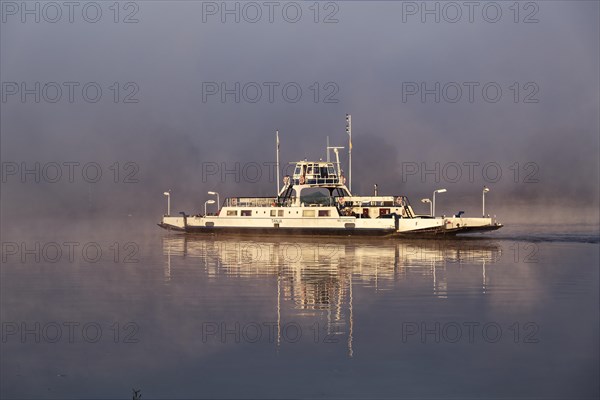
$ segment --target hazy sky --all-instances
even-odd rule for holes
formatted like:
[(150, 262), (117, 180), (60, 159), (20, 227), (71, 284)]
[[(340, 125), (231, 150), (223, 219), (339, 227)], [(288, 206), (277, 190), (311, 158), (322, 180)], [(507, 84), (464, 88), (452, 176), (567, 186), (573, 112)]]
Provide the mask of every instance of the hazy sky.
[[(208, 189), (227, 195), (274, 195), (275, 186), (266, 163), (274, 162), (274, 131), (280, 129), (282, 162), (323, 157), (327, 134), (333, 144), (348, 148), (344, 114), (353, 114), (353, 190), (368, 195), (376, 182), (382, 194), (406, 194), (421, 208), (420, 198), (443, 186), (448, 189), (440, 210), (448, 213), (460, 208), (479, 215), (482, 186), (490, 186), (489, 204), (506, 215), (553, 209), (549, 219), (572, 216), (598, 222), (599, 136), (599, 4), (593, 1), (501, 2), (474, 2), (471, 9), (462, 2), (256, 2), (122, 2), (118, 12), (112, 2), (81, 2), (71, 10), (60, 3), (2, 2), (0, 39), (2, 199), (2, 218), (95, 214), (121, 216), (131, 214), (158, 219), (165, 209), (164, 191), (172, 188), (174, 209), (201, 213)], [(21, 176), (23, 167), (33, 169), (40, 162), (39, 184), (34, 174)], [(221, 168), (235, 170), (238, 162), (239, 184), (235, 172), (221, 177)], [(54, 184), (56, 164), (61, 166), (61, 178)], [(93, 182), (97, 165), (103, 173), (97, 182)], [(82, 169), (87, 163), (94, 163), (83, 178)], [(261, 176), (256, 178), (256, 164), (261, 165)]]

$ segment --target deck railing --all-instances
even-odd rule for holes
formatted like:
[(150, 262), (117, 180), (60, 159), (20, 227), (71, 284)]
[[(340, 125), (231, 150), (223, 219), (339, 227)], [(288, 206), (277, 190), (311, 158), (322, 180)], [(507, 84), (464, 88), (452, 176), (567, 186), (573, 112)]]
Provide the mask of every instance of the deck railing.
[[(352, 196), (350, 197), (336, 196), (329, 198), (324, 198), (319, 201), (309, 204), (315, 206), (332, 206), (332, 205), (372, 207), (401, 207), (410, 205), (406, 196)], [(230, 197), (225, 199), (224, 206), (227, 207), (276, 207), (289, 206), (295, 203), (296, 197), (289, 198), (284, 202), (276, 197)]]
[(271, 207), (288, 205), (295, 200), (295, 198), (289, 199), (285, 204), (281, 204), (281, 199), (278, 203), (277, 197), (231, 197), (225, 199), (224, 206), (229, 207)]
[[(335, 185), (342, 184), (337, 176), (321, 177), (316, 176), (306, 175), (304, 184), (311, 185)], [(300, 177), (295, 177), (292, 180), (295, 186), (300, 184)]]
[(339, 196), (335, 198), (336, 202), (343, 202), (346, 206), (381, 207), (401, 207), (409, 205), (408, 199), (404, 196), (357, 196), (345, 197)]

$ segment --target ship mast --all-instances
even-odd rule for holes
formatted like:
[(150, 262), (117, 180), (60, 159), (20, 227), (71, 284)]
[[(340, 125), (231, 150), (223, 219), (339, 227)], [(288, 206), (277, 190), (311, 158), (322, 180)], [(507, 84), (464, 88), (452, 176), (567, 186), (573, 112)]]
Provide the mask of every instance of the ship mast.
[(277, 171), (276, 175), (277, 187), (277, 195), (279, 195), (280, 191), (280, 171), (279, 150), (279, 132), (280, 131), (276, 130), (276, 167)]
[(352, 185), (351, 187), (351, 185), (352, 179), (351, 181), (352, 161), (352, 127), (351, 116), (350, 114), (346, 114), (346, 132), (349, 136), (349, 148), (348, 152), (349, 156), (349, 169), (348, 173), (349, 173), (348, 179), (349, 183), (348, 187), (351, 192)]

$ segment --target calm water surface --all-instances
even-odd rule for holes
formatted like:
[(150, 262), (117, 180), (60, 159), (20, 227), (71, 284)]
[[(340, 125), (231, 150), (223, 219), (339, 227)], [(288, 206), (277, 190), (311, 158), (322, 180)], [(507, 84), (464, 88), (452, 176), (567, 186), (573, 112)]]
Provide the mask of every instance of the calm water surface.
[(597, 227), (511, 227), (486, 236), (457, 240), (384, 240), (313, 238), (195, 237), (169, 233), (150, 226), (125, 223), (116, 228), (108, 222), (99, 226), (55, 227), (28, 233), (4, 228), (1, 273), (2, 351), (1, 363), (1, 398), (131, 398), (133, 387), (145, 398), (597, 398), (599, 394), (599, 248)]

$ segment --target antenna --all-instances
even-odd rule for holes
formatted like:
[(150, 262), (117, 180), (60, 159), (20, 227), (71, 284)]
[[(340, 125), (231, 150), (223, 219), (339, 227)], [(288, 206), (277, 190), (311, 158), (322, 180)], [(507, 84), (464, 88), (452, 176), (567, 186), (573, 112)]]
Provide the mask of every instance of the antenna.
[(276, 176), (277, 186), (277, 195), (279, 195), (280, 191), (280, 178), (279, 149), (280, 144), (279, 139), (279, 132), (280, 131), (276, 130), (276, 166), (277, 172)]
[(349, 151), (348, 149), (349, 157), (349, 188), (351, 192), (352, 175), (351, 170), (352, 172), (352, 156), (351, 158), (352, 152), (352, 127), (351, 116), (350, 114), (346, 114), (346, 132), (349, 136)]

